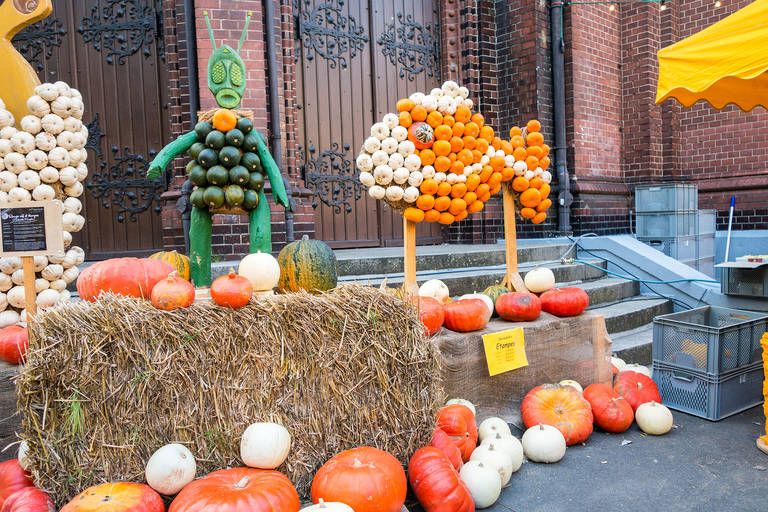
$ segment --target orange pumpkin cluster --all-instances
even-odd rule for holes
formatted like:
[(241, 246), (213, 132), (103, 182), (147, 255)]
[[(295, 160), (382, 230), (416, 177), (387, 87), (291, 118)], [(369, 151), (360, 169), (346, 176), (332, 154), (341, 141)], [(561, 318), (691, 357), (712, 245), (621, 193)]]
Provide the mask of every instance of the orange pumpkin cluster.
[(551, 173), (547, 170), (550, 164), (549, 152), (550, 148), (544, 141), (539, 120), (530, 120), (524, 130), (518, 127), (511, 127), (509, 144), (514, 161), (513, 165), (514, 175), (511, 185), (515, 193), (520, 206), (519, 212), (522, 217), (536, 224), (543, 222), (547, 216), (546, 211), (552, 206), (552, 201), (548, 198), (550, 191)]

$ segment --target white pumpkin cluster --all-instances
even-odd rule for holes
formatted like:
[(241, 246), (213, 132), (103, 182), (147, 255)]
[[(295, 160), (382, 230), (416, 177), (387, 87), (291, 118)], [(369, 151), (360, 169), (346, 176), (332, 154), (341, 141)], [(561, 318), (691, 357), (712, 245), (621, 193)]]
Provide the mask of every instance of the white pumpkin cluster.
[[(419, 187), (424, 179), (433, 178), (438, 184), (444, 181), (451, 183), (464, 182), (469, 174), (482, 171), (482, 165), (474, 171), (473, 165), (468, 167), (463, 175), (448, 175), (436, 172), (432, 165), (422, 166), (420, 157), (415, 154), (416, 148), (413, 142), (408, 139), (408, 129), (400, 125), (398, 113), (386, 113), (382, 119), (371, 127), (370, 135), (364, 142), (356, 161), (360, 181), (368, 190), (369, 195), (375, 199), (384, 199), (391, 203), (404, 202), (409, 205), (415, 203), (420, 194)], [(445, 115), (453, 115), (460, 104), (472, 109), (473, 101), (468, 98), (469, 92), (466, 87), (460, 87), (456, 82), (448, 80), (439, 88), (435, 88), (428, 94), (417, 92), (409, 97), (415, 104), (424, 106), (428, 114), (436, 110)]]
[[(26, 103), (30, 114), (17, 121), (0, 98), (0, 204), (58, 199), (62, 201), (64, 209), (62, 220), (66, 255), (59, 257), (35, 256), (37, 306), (44, 308), (69, 299), (70, 295), (66, 288), (79, 274), (77, 266), (84, 261), (83, 249), (71, 245), (73, 233), (80, 231), (86, 222), (81, 214), (82, 206), (80, 198), (84, 191), (83, 182), (88, 175), (86, 146), (88, 129), (82, 122), (84, 106), (80, 92), (63, 82), (40, 84)], [(20, 258), (0, 258), (0, 327), (25, 322), (23, 278)]]

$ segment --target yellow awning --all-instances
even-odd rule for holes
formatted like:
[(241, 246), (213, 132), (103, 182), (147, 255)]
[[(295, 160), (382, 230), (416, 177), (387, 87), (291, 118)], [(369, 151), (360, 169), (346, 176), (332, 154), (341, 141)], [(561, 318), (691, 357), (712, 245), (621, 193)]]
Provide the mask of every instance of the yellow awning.
[(700, 100), (707, 100), (715, 109), (721, 109), (729, 103), (734, 103), (746, 112), (759, 105), (768, 108), (768, 0), (758, 0), (709, 27), (658, 52), (659, 74), (656, 103), (660, 103), (672, 96), (687, 108)]

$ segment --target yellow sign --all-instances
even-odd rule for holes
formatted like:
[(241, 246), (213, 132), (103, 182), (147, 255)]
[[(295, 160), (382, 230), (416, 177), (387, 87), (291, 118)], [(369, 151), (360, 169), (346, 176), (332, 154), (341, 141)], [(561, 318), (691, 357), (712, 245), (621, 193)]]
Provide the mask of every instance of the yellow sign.
[(528, 364), (524, 346), (524, 333), (522, 328), (517, 328), (490, 334), (484, 335), (483, 340), (487, 363), (490, 377), (492, 376), (512, 370), (527, 366)]

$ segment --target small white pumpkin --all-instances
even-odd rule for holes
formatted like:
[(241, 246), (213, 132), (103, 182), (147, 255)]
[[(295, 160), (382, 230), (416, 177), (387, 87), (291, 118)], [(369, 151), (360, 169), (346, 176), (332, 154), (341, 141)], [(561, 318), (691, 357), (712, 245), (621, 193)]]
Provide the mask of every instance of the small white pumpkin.
[(385, 151), (381, 150), (377, 150), (371, 156), (374, 167), (376, 167), (387, 164), (389, 160), (389, 155)]
[(524, 282), (529, 291), (536, 293), (542, 293), (555, 287), (555, 276), (551, 269), (544, 267), (537, 267), (525, 274)]
[(18, 180), (17, 175), (10, 171), (6, 170), (0, 172), (0, 190), (7, 192), (18, 186)]
[(625, 369), (627, 363), (622, 359), (614, 356), (612, 356), (611, 359), (611, 363), (615, 366), (619, 373)]
[(503, 435), (497, 432), (494, 436), (485, 438), (481, 444), (482, 445), (493, 444), (495, 448), (506, 453), (512, 461), (512, 471), (513, 473), (519, 470), (522, 465), (524, 453), (521, 442), (514, 435)]
[(417, 105), (421, 105), (422, 102), (425, 96), (425, 94), (421, 92), (416, 92), (412, 94), (408, 97)]
[(11, 256), (13, 257), (0, 257), (0, 271), (10, 276), (13, 272), (21, 268), (22, 268), (22, 261), (20, 257)]
[(483, 420), (478, 427), (478, 437), (481, 442), (488, 438), (492, 438), (499, 434), (503, 436), (512, 436), (511, 431), (507, 423), (503, 419), (496, 417), (490, 417)]
[(444, 182), (446, 179), (446, 174), (441, 172), (436, 172), (433, 178), (438, 184)]
[(50, 83), (45, 83), (35, 87), (34, 93), (38, 95), (47, 102), (53, 101), (59, 96), (59, 92), (58, 88), (54, 85)]
[(437, 109), (437, 97), (431, 94), (425, 96), (422, 100), (422, 104), (428, 112), (431, 112)]
[(69, 186), (65, 186), (64, 192), (67, 196), (74, 197), (78, 197), (82, 195), (84, 190), (83, 185), (79, 182), (77, 182), (73, 185)]
[(446, 182), (451, 185), (458, 183), (458, 175), (457, 175), (453, 173), (448, 173), (450, 174), (446, 174)]
[(242, 259), (238, 268), (238, 274), (247, 278), (251, 281), (254, 291), (258, 292), (271, 290), (277, 286), (280, 276), (280, 267), (276, 259), (270, 253), (264, 253), (258, 252), (249, 254)]
[(23, 271), (22, 269), (17, 269), (11, 276), (12, 282), (16, 285), (22, 285), (24, 284), (24, 280)]
[(433, 166), (429, 165), (423, 167), (420, 172), (421, 172), (424, 179), (427, 179), (432, 178), (435, 176), (436, 172)]
[(472, 411), (473, 415), (476, 415), (476, 409), (473, 403), (465, 399), (457, 398), (454, 398), (447, 400), (446, 405), (452, 405), (456, 404), (463, 405), (467, 407)]
[(42, 169), (47, 165), (48, 161), (48, 157), (47, 153), (38, 149), (34, 149), (26, 155), (26, 162), (28, 167), (33, 170), (38, 171)]
[(0, 203), (6, 203), (10, 202), (9, 200), (8, 193), (4, 191), (0, 190)]
[(77, 214), (81, 213), (82, 207), (82, 203), (79, 199), (72, 197), (67, 197), (63, 202), (63, 206), (64, 212), (69, 212)]
[[(69, 131), (74, 133), (78, 133), (82, 134), (81, 129), (82, 131), (83, 125), (82, 121), (76, 118), (72, 117), (67, 117), (69, 118), (64, 119), (64, 130)], [(86, 132), (84, 136), (87, 141), (87, 127)]]
[(20, 187), (15, 187), (8, 192), (8, 200), (11, 202), (24, 202), (31, 201), (31, 193), (27, 190)]
[(523, 176), (524, 174), (527, 170), (527, 165), (525, 161), (516, 161), (513, 166), (514, 171), (516, 176)]
[(82, 95), (78, 89), (72, 88), (71, 86), (69, 90), (65, 95), (73, 99), (82, 100)]
[(60, 292), (51, 289), (47, 289), (39, 293), (36, 300), (37, 306), (41, 308), (45, 308), (53, 306), (59, 302), (61, 298)]
[[(35, 255), (33, 259), (34, 268), (35, 272), (40, 272), (49, 264), (49, 258), (44, 255)], [(50, 262), (51, 264), (55, 262)]]
[(29, 446), (26, 441), (22, 441), (19, 445), (17, 456), (18, 462), (21, 467), (28, 472), (31, 469), (29, 457)]
[(85, 106), (83, 101), (79, 99), (73, 99), (70, 111), (71, 115), (77, 119), (82, 119), (85, 110)]
[(0, 139), (6, 139), (10, 141), (11, 137), (19, 131), (13, 126), (7, 126), (3, 128), (0, 128)]
[(73, 232), (77, 232), (78, 220), (78, 215), (70, 212), (65, 212), (62, 216), (62, 224), (64, 231)]
[(447, 302), (450, 297), (450, 293), (448, 288), (441, 280), (435, 279), (424, 282), (419, 289), (419, 295), (431, 297), (443, 304), (447, 303)]
[(479, 293), (475, 293), (471, 294), (466, 294), (459, 297), (458, 300), (471, 299), (477, 299), (483, 301), (483, 302), (488, 310), (488, 320), (492, 316), (494, 309), (494, 304), (491, 298), (485, 294)]
[(67, 288), (67, 282), (62, 279), (57, 279), (57, 280), (49, 282), (49, 288), (55, 290), (59, 292)]
[(77, 177), (77, 171), (74, 167), (70, 166), (66, 166), (58, 171), (58, 180), (65, 186), (73, 186), (78, 182)]
[(451, 80), (447, 80), (442, 84), (441, 89), (452, 96), (455, 95), (459, 88), (459, 86), (455, 81)]
[(583, 388), (577, 381), (569, 379), (564, 379), (566, 380), (561, 380), (559, 383), (560, 386), (569, 386), (573, 388), (581, 394), (582, 392), (583, 394)]
[(56, 147), (57, 142), (55, 136), (47, 132), (39, 132), (35, 137), (36, 148), (47, 152)]
[(480, 461), (475, 460), (471, 460), (461, 466), (460, 473), (460, 477), (468, 489), (476, 508), (480, 509), (489, 507), (497, 501), (500, 495), (502, 487), (501, 478), (498, 471)]
[(64, 245), (65, 248), (69, 247), (72, 241), (72, 237), (71, 233), (64, 231), (62, 233)]
[(533, 171), (529, 170), (528, 170), (522, 175), (529, 181), (534, 178), (535, 174)]
[(646, 366), (641, 365), (632, 363), (628, 364), (625, 364), (624, 368), (619, 372), (629, 371), (633, 371), (644, 375), (648, 377), (648, 378), (652, 378), (652, 370)]
[(409, 171), (413, 172), (418, 170), (421, 164), (421, 161), (419, 156), (412, 154), (407, 155), (404, 160), (404, 165)]
[(386, 191), (384, 187), (377, 185), (373, 185), (375, 186), (370, 187), (368, 192), (371, 198), (379, 200), (385, 198)]
[(55, 114), (48, 114), (43, 116), (41, 120), (41, 124), (44, 131), (48, 133), (53, 135), (57, 135), (62, 132), (64, 128), (64, 124), (63, 119), (59, 116)]
[(25, 298), (25, 291), (23, 286), (17, 285), (10, 289), (7, 293), (7, 299), (10, 305), (16, 308), (20, 309), (24, 308), (26, 303)]
[(51, 111), (63, 119), (72, 115), (72, 111), (74, 106), (72, 99), (67, 96), (60, 96), (51, 103)]
[(388, 137), (381, 141), (381, 149), (390, 155), (397, 152), (398, 145), (398, 141), (392, 137)]
[(470, 460), (475, 460), (481, 462), (485, 465), (493, 468), (497, 470), (501, 478), (502, 486), (505, 486), (509, 481), (513, 472), (513, 466), (512, 461), (508, 454), (496, 448), (492, 442), (486, 445), (481, 445), (474, 450), (470, 456)]
[(539, 424), (531, 427), (523, 434), (521, 441), (525, 455), (528, 459), (534, 462), (553, 463), (560, 461), (563, 457), (566, 451), (566, 443), (563, 435), (555, 426)]
[(371, 187), (375, 185), (376, 183), (375, 179), (371, 173), (363, 171), (359, 174), (359, 179), (362, 184), (367, 187)]
[(0, 159), (3, 159), (3, 168), (5, 168), (5, 166), (4, 157), (8, 154), (12, 152), (10, 141), (11, 140), (4, 139), (0, 139)]
[[(62, 169), (68, 167), (70, 162), (69, 152), (64, 148), (58, 147), (54, 147), (48, 154), (48, 158), (50, 165), (59, 169)], [(75, 180), (76, 178), (76, 171), (75, 173)]]
[(46, 289), (50, 288), (50, 282), (42, 278), (39, 278), (35, 279), (35, 293), (39, 293)]
[(641, 404), (635, 412), (635, 419), (639, 428), (648, 434), (655, 435), (663, 435), (669, 432), (673, 425), (673, 416), (670, 410), (665, 406), (654, 401)]
[(12, 288), (13, 284), (12, 279), (10, 275), (4, 273), (0, 273), (0, 292), (5, 292)]
[(12, 127), (15, 123), (15, 119), (9, 111), (2, 109), (0, 112), (0, 128)]
[(49, 281), (52, 281), (61, 278), (64, 270), (62, 265), (58, 264), (48, 264), (41, 272), (41, 276)]
[(356, 160), (356, 165), (358, 169), (362, 172), (370, 172), (373, 168), (373, 163), (372, 159), (370, 155), (366, 153), (361, 153)]
[(377, 184), (384, 186), (389, 185), (392, 181), (394, 175), (394, 171), (387, 165), (378, 165), (374, 170), (373, 175), (376, 180)]
[(246, 429), (241, 438), (240, 453), (241, 458), (247, 466), (262, 469), (274, 469), (280, 466), (287, 458), (291, 445), (291, 437), (287, 429), (281, 425), (274, 423), (262, 422), (252, 424)]
[(399, 123), (399, 118), (398, 114), (392, 113), (388, 113), (383, 116), (382, 121), (387, 127), (391, 130), (396, 127)]
[(379, 122), (372, 125), (370, 132), (371, 136), (375, 137), (378, 139), (383, 141), (386, 138), (390, 136), (390, 129), (383, 123)]
[(541, 177), (542, 181), (547, 184), (551, 184), (552, 176), (551, 172), (545, 170), (545, 171), (542, 172)]
[(67, 284), (74, 282), (77, 278), (79, 274), (79, 270), (77, 266), (72, 266), (69, 268), (64, 270), (61, 277)]
[(326, 502), (321, 498), (319, 498), (319, 504), (311, 505), (302, 509), (301, 508), (301, 512), (307, 512), (305, 511), (314, 512), (354, 512), (354, 509), (344, 503), (340, 502)]
[[(391, 136), (399, 143), (404, 142), (407, 138), (408, 132), (406, 128), (398, 125), (391, 129)], [(399, 150), (399, 145), (398, 146), (398, 152)]]
[(25, 132), (27, 132), (34, 135), (39, 133), (42, 128), (40, 118), (33, 115), (28, 115), (23, 117), (20, 123), (21, 129)]
[(59, 292), (59, 302), (63, 303), (69, 301), (71, 298), (71, 294), (69, 290), (68, 289), (64, 289)]
[(8, 303), (7, 296), (4, 292), (0, 292), (0, 312), (2, 312), (6, 310), (8, 306)]
[(398, 148), (398, 152), (406, 158), (414, 154), (415, 150), (416, 150), (415, 145), (412, 141), (408, 140), (404, 140), (399, 143)]
[(0, 328), (18, 324), (20, 321), (20, 317), (19, 313), (13, 310), (4, 310), (0, 315)]
[(372, 154), (381, 149), (381, 142), (378, 138), (374, 137), (368, 137), (363, 144), (363, 149), (368, 153)]
[(17, 152), (12, 152), (7, 154), (4, 158), (4, 162), (6, 170), (18, 174), (27, 169), (26, 157), (22, 154)]
[(404, 189), (397, 185), (393, 185), (388, 187), (385, 191), (385, 198), (392, 202), (396, 202), (401, 201), (404, 193)]
[(419, 189), (414, 186), (410, 186), (405, 189), (403, 196), (403, 200), (407, 203), (412, 203), (416, 202), (420, 194)]
[(422, 184), (424, 179), (423, 174), (419, 171), (414, 171), (409, 173), (408, 181), (409, 185), (414, 187), (418, 187)]
[(55, 190), (49, 185), (45, 184), (41, 184), (34, 188), (32, 192), (32, 198), (36, 201), (40, 201), (53, 200), (55, 197)]
[(409, 181), (410, 174), (411, 174), (409, 170), (404, 167), (400, 167), (395, 169), (393, 173), (393, 180), (395, 184), (402, 185)]
[(40, 178), (38, 172), (31, 170), (25, 170), (20, 173), (18, 177), (18, 183), (21, 187), (30, 192), (40, 185)]
[(387, 163), (392, 169), (398, 169), (404, 166), (404, 158), (401, 154), (396, 152), (396, 153), (391, 154)]
[(47, 166), (39, 171), (39, 175), (42, 182), (49, 184), (56, 183), (59, 179), (59, 172), (55, 167)]
[(10, 141), (12, 150), (25, 155), (35, 149), (35, 135), (23, 131), (19, 131), (11, 137)]
[(75, 136), (72, 132), (64, 130), (57, 135), (57, 145), (66, 149), (69, 151), (74, 149)]
[(195, 479), (197, 468), (195, 458), (188, 448), (180, 444), (173, 443), (165, 445), (155, 451), (148, 461), (145, 468), (145, 478), (149, 486), (162, 495), (171, 496), (177, 494), (184, 487)]
[(73, 149), (69, 151), (70, 159), (70, 165), (75, 167), (87, 160), (87, 151), (83, 149)]

